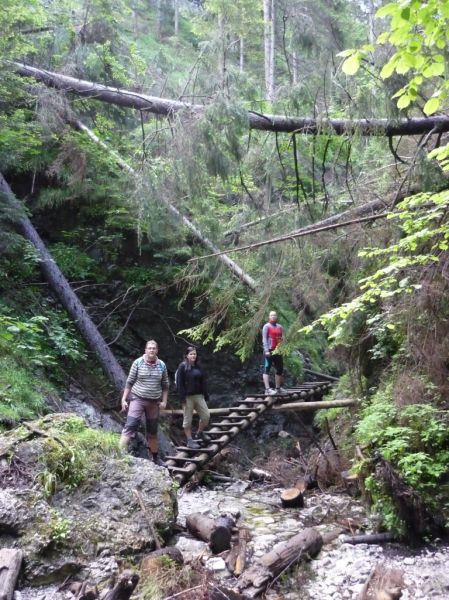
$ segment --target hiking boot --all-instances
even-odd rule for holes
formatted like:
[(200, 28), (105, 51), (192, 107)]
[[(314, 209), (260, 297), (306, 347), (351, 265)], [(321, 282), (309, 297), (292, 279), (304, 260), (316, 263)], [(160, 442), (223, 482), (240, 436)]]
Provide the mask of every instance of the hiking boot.
[(278, 394), (282, 394), (287, 393), (287, 390), (286, 389), (282, 387), (278, 387), (277, 389), (276, 387), (276, 393)]
[(191, 438), (187, 440), (187, 447), (191, 449), (200, 449), (200, 447), (199, 443)]
[(166, 467), (166, 465), (164, 461), (158, 456), (153, 456), (153, 461), (157, 466)]
[(265, 390), (265, 394), (268, 395), (274, 395), (276, 394), (276, 390), (272, 389), (273, 388), (269, 388)]
[(197, 433), (194, 440), (201, 444), (206, 445), (210, 444), (212, 441), (210, 437), (202, 431)]

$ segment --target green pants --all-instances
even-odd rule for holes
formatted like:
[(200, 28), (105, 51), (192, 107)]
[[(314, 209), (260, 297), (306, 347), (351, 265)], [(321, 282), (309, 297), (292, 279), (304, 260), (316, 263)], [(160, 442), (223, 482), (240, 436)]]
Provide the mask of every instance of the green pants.
[(203, 395), (201, 394), (194, 394), (186, 397), (186, 401), (184, 407), (184, 411), (183, 428), (190, 428), (192, 424), (193, 411), (195, 410), (198, 414), (201, 422), (205, 425), (207, 425), (209, 421), (210, 417), (210, 413)]

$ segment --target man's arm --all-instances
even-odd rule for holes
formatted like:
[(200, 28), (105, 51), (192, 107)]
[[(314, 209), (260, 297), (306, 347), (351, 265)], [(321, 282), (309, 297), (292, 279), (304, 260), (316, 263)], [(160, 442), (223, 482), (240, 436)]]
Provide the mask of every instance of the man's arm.
[(268, 328), (269, 328), (268, 324), (263, 325), (262, 334), (263, 349), (265, 353), (269, 352), (270, 351), (270, 347), (268, 335)]
[(168, 397), (169, 385), (168, 372), (166, 367), (164, 363), (164, 368), (161, 381), (162, 393), (161, 399), (160, 408), (165, 409), (167, 405)]
[(121, 401), (121, 406), (123, 411), (127, 411), (129, 404), (127, 400), (132, 387), (137, 379), (137, 361), (134, 361), (132, 365), (126, 382)]

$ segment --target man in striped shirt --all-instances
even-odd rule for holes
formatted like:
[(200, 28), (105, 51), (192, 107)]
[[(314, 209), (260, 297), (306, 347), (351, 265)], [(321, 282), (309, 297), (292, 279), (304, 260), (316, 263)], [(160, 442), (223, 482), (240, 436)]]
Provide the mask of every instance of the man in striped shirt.
[(135, 436), (143, 415), (145, 414), (148, 446), (154, 462), (160, 466), (164, 466), (163, 462), (158, 456), (159, 445), (157, 436), (160, 408), (165, 409), (167, 404), (169, 384), (167, 369), (165, 363), (158, 358), (158, 344), (152, 340), (147, 342), (144, 355), (134, 361), (131, 367), (126, 383), (121, 402), (122, 410), (125, 411), (129, 409), (126, 422), (121, 437), (121, 445), (127, 446), (131, 438)]

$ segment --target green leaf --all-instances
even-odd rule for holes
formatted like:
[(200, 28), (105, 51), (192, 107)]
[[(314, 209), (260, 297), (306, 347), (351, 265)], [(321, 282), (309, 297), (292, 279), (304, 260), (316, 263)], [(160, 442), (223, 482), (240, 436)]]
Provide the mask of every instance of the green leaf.
[(376, 18), (381, 18), (387, 16), (391, 16), (397, 13), (399, 9), (396, 3), (390, 3), (380, 8), (379, 9), (376, 13)]
[(439, 108), (440, 104), (440, 99), (436, 97), (433, 97), (428, 100), (424, 106), (423, 110), (426, 115), (431, 115), (435, 113)]
[(399, 99), (397, 103), (397, 107), (400, 109), (403, 109), (409, 106), (411, 102), (411, 99), (409, 95), (407, 94), (403, 94)]
[(401, 18), (404, 20), (409, 21), (410, 17), (410, 9), (408, 6), (401, 11)]
[(444, 64), (434, 62), (426, 67), (423, 71), (423, 75), (427, 78), (435, 76), (439, 76), (444, 74), (445, 68)]
[(360, 67), (361, 57), (359, 53), (354, 53), (343, 62), (342, 68), (343, 72), (348, 75), (352, 75), (356, 73)]
[(389, 60), (389, 62), (384, 65), (379, 76), (383, 79), (389, 78), (393, 73), (395, 70), (396, 63), (397, 61), (395, 56)]
[(356, 53), (356, 50), (354, 49), (347, 49), (338, 53), (337, 54), (338, 57), (346, 58), (350, 56), (355, 53)]

